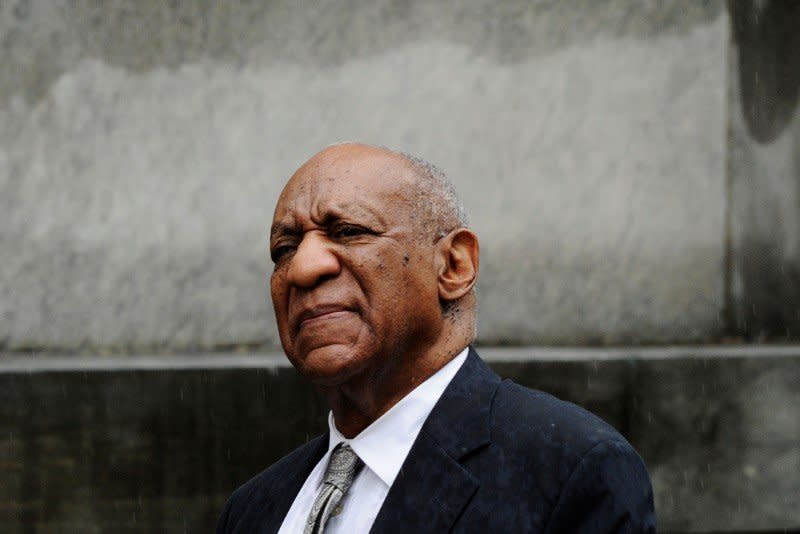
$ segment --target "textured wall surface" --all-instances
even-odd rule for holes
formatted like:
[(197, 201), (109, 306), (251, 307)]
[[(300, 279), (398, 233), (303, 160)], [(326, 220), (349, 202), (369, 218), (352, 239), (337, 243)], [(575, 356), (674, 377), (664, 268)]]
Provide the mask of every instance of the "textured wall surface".
[[(323, 430), (326, 411), (323, 404), (282, 358), (222, 356), (202, 359), (174, 357), (133, 362), (112, 358), (45, 360), (0, 361), (0, 531), (145, 532), (208, 532), (230, 491), (289, 450)], [(777, 531), (800, 527), (796, 496), (800, 493), (800, 421), (795, 410), (800, 401), (799, 349), (719, 348), (670, 350), (481, 350), (499, 374), (581, 404), (606, 419), (628, 437), (646, 461), (653, 480), (660, 532)]]
[(287, 177), (307, 156), (334, 140), (357, 139), (418, 153), (444, 167), (457, 183), (483, 243), (480, 333), (482, 340), (507, 343), (601, 343), (705, 340), (720, 335), (724, 303), (725, 106), (729, 18), (721, 1), (691, 3), (472, 1), (453, 9), (439, 2), (253, 3), (234, 7), (229, 3), (20, 2), (0, 4), (0, 251), (0, 345), (7, 348), (196, 347), (277, 342), (267, 294), (266, 230), (277, 193)]
[(800, 111), (800, 33), (796, 31), (800, 20), (800, 2), (772, 2), (758, 8), (742, 2), (732, 4), (733, 44), (731, 51), (730, 102), (731, 137), (729, 166), (731, 193), (732, 295), (731, 310), (736, 329), (752, 340), (800, 338)]

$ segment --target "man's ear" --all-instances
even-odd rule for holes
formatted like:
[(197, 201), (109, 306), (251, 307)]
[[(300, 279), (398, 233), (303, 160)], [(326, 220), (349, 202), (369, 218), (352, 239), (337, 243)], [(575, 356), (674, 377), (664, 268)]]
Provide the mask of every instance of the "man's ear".
[(437, 246), (437, 258), (439, 298), (443, 301), (455, 301), (468, 293), (476, 283), (479, 267), (479, 245), (477, 236), (467, 228), (457, 228), (438, 241)]

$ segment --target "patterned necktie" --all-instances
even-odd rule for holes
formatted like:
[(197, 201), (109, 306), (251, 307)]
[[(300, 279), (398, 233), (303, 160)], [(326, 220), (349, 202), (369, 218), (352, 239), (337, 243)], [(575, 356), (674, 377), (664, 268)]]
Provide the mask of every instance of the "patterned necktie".
[(347, 444), (340, 444), (334, 450), (331, 455), (324, 478), (323, 486), (316, 498), (306, 523), (304, 534), (323, 534), (325, 525), (329, 517), (340, 512), (337, 508), (341, 500), (351, 485), (355, 477), (364, 464)]

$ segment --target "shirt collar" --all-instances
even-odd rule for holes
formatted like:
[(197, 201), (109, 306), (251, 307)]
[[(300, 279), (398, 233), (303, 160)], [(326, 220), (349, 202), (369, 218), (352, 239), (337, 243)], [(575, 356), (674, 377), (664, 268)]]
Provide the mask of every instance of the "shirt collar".
[(444, 391), (466, 359), (468, 352), (468, 346), (454, 358), (404, 397), (354, 438), (348, 440), (336, 428), (332, 413), (329, 412), (328, 421), (330, 433), (328, 452), (341, 442), (348, 443), (366, 466), (376, 474), (390, 488), (397, 475), (425, 421)]

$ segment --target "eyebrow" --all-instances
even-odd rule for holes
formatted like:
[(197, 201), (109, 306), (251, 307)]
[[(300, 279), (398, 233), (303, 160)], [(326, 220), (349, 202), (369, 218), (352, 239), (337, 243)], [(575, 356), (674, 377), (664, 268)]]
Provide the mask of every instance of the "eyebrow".
[(284, 223), (276, 223), (271, 226), (270, 233), (270, 237), (273, 238), (279, 235), (283, 235), (287, 234), (290, 235), (294, 235), (299, 234), (299, 231), (292, 225)]
[(386, 224), (381, 212), (364, 205), (357, 203), (348, 202), (331, 206), (325, 215), (323, 219), (325, 223), (336, 220), (349, 219), (354, 216), (371, 218), (373, 223), (376, 223), (382, 226)]
[[(329, 226), (339, 220), (347, 220), (354, 216), (372, 218), (372, 222), (384, 227), (386, 223), (380, 212), (359, 204), (345, 203), (331, 206), (327, 209), (320, 224), (322, 226)], [(282, 235), (296, 236), (302, 233), (294, 224), (282, 222), (276, 222), (271, 226), (270, 233), (270, 239)]]

